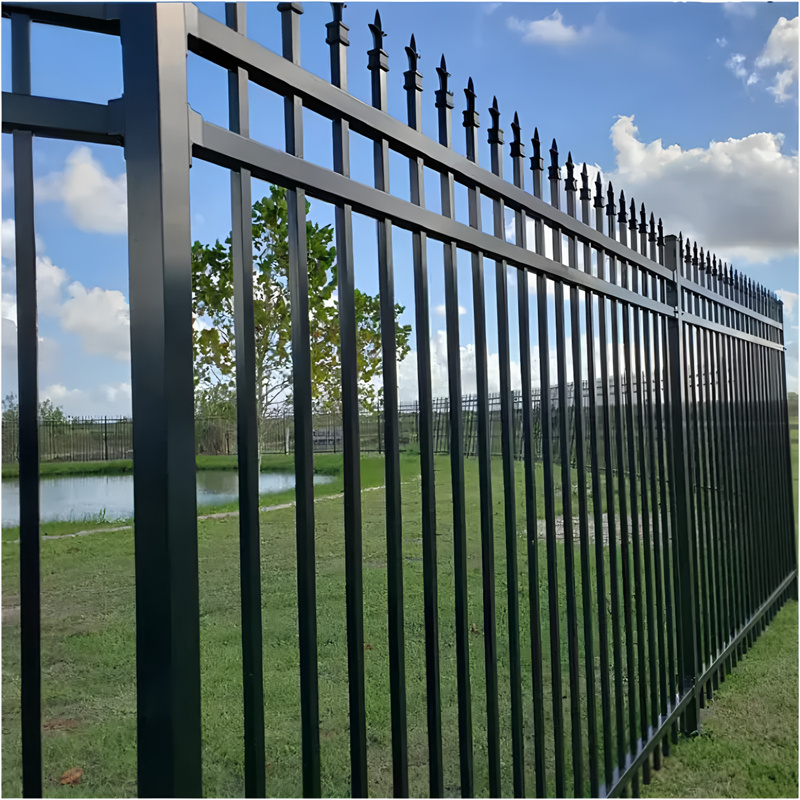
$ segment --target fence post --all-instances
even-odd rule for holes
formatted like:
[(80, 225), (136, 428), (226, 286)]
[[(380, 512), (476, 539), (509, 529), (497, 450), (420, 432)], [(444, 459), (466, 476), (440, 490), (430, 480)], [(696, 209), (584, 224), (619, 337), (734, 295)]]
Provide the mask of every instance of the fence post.
[(108, 417), (104, 416), (104, 450), (105, 460), (107, 461), (109, 460), (108, 449), (108, 439), (107, 422), (107, 418)]
[(132, 401), (133, 416), (136, 601), (136, 655), (138, 794), (144, 797), (201, 796), (200, 638), (192, 356), (191, 271), (191, 243), (189, 211), (189, 171), (191, 155), (188, 130), (185, 50), (187, 37), (184, 5), (156, 3), (120, 5), (127, 175)]
[(682, 732), (687, 735), (699, 730), (698, 703), (695, 687), (698, 670), (695, 609), (694, 531), (692, 515), (690, 511), (691, 493), (688, 445), (684, 408), (685, 396), (683, 328), (682, 320), (680, 260), (681, 246), (676, 236), (670, 234), (666, 239), (666, 266), (674, 272), (674, 281), (667, 280), (667, 302), (674, 307), (674, 315), (667, 319), (667, 352), (669, 376), (669, 404), (672, 423), (672, 448), (674, 461), (675, 499), (676, 518), (673, 523), (679, 579), (676, 595), (678, 603), (679, 684), (681, 696), (692, 693), (682, 717)]

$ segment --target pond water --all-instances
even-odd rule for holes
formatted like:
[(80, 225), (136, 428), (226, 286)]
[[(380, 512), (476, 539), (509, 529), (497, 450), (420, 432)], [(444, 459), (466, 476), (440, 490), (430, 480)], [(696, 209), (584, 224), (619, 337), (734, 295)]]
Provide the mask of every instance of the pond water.
[[(108, 520), (133, 516), (133, 475), (86, 475), (46, 477), (40, 480), (40, 499), (41, 521), (78, 520), (103, 513)], [(231, 470), (202, 470), (197, 472), (197, 486), (198, 508), (236, 501), (238, 495), (238, 472)], [(19, 526), (19, 483), (17, 479), (3, 479), (2, 484), (2, 528)], [(259, 490), (261, 494), (279, 493), (293, 488), (295, 484), (294, 473), (263, 473), (259, 474)], [(332, 482), (333, 478), (315, 474), (314, 483), (318, 485)]]

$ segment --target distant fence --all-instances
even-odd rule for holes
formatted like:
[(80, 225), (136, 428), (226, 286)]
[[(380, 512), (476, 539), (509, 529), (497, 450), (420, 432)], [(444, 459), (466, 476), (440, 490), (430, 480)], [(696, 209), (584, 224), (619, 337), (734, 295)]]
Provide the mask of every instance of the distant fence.
[[(133, 431), (130, 417), (73, 417), (57, 421), (42, 421), (39, 425), (39, 457), (41, 462), (77, 462), (128, 459), (133, 457)], [(236, 420), (228, 417), (195, 417), (195, 445), (197, 455), (235, 455), (237, 451)], [(273, 406), (262, 419), (259, 432), (261, 454), (293, 453), (295, 444), (295, 423), (291, 406)], [(313, 451), (320, 453), (341, 453), (343, 445), (343, 427), (341, 411), (317, 411), (312, 418)], [(417, 401), (398, 405), (398, 429), (400, 450), (417, 449), (420, 439), (420, 407)], [(360, 415), (361, 452), (383, 453), (385, 449), (383, 411), (364, 411)], [(433, 445), (435, 454), (450, 454), (449, 398), (441, 397), (432, 399)], [(462, 397), (463, 433), (463, 451), (466, 456), (476, 457), (478, 453), (478, 395), (466, 395)], [(501, 394), (488, 395), (488, 427), (492, 456), (502, 455), (501, 419)], [(16, 420), (2, 422), (2, 463), (17, 463), (19, 455), (19, 430)], [(513, 392), (512, 397), (514, 458), (523, 458), (523, 392)], [(534, 458), (542, 459), (540, 392), (535, 388), (532, 392), (532, 447)], [(575, 387), (571, 382), (567, 387), (567, 431), (571, 463), (576, 464), (574, 417), (575, 409)], [(558, 414), (558, 386), (551, 388), (551, 414)], [(590, 396), (589, 382), (583, 381), (583, 408), (588, 409)], [(558, 428), (551, 433), (554, 453), (560, 453)], [(602, 405), (601, 385), (597, 385), (595, 403)]]

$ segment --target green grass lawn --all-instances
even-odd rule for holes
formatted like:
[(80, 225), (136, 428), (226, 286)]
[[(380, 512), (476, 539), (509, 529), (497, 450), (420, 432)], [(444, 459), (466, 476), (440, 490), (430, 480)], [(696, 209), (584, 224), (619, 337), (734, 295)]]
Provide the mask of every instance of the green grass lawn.
[[(693, 739), (679, 742), (643, 794), (648, 797), (797, 797), (798, 790), (798, 604), (792, 600), (779, 612), (753, 648), (721, 686), (710, 706), (701, 713), (702, 733)], [(798, 529), (798, 431), (795, 417), (790, 433), (795, 506), (795, 525)]]
[(791, 600), (779, 612), (754, 646), (722, 684), (711, 705), (701, 713), (702, 733), (693, 739), (680, 741), (642, 793), (646, 797), (797, 797), (798, 789), (798, 604)]
[[(40, 473), (41, 477), (56, 476), (97, 474), (116, 475), (131, 473), (133, 469), (133, 459), (122, 459), (103, 461), (78, 461), (44, 462), (40, 463)], [(196, 460), (197, 470), (238, 470), (238, 457), (234, 455), (197, 455)], [(293, 455), (267, 454), (261, 457), (261, 471), (266, 472), (293, 469)], [(336, 470), (337, 465), (341, 464), (341, 455), (331, 454), (317, 454), (316, 471), (327, 475), (326, 470)], [(16, 462), (2, 464), (2, 478), (17, 478), (19, 474), (19, 466)]]
[[(42, 658), (44, 795), (136, 796), (136, 728), (133, 531), (124, 530), (42, 543)], [(208, 796), (243, 796), (243, 744), (238, 519), (231, 517), (198, 522), (199, 551), (204, 793)], [(261, 514), (261, 558), (268, 796), (301, 795), (295, 513), (292, 507)], [(349, 749), (343, 517), (342, 500), (324, 496), (342, 491), (341, 456), (316, 456), (315, 469), (333, 476), (334, 482), (315, 488), (317, 605), (323, 795), (349, 794)], [(370, 795), (388, 796), (392, 793), (387, 618), (387, 592), (384, 491), (362, 493), (366, 704)], [(409, 770), (411, 795), (428, 795), (424, 627), (422, 584), (419, 459), (411, 454), (401, 457)], [(449, 458), (436, 457), (436, 485), (442, 716), (446, 795), (459, 794), (452, 515)], [(480, 502), (477, 461), (465, 461), (470, 658), (476, 794), (488, 795)], [(18, 530), (3, 530), (3, 795), (20, 794), (18, 563)], [(506, 554), (501, 461), (492, 460), (495, 587), (503, 794), (512, 793)], [(515, 484), (519, 593), (527, 789), (533, 793), (532, 692), (527, 553), (522, 465), (517, 465)], [(554, 793), (551, 677), (546, 550), (542, 540), (537, 546), (542, 645), (548, 791)], [(565, 753), (568, 792), (572, 794), (564, 545), (559, 541), (557, 566)], [(579, 553), (575, 546), (583, 763), (588, 763), (586, 692)], [(383, 459), (365, 456), (361, 461), (362, 486), (375, 488), (383, 483)], [(106, 525), (85, 522), (45, 524), (42, 531), (50, 535)], [(59, 775), (75, 766), (85, 771), (79, 788), (59, 786)], [(600, 676), (596, 598), (592, 598), (596, 685)], [(266, 468), (292, 469), (292, 456), (266, 459)], [(541, 467), (537, 469), (537, 517), (544, 519)], [(556, 471), (556, 514), (561, 515), (560, 474)], [(261, 504), (278, 504), (290, 496), (267, 495)], [(624, 708), (627, 722), (627, 670), (619, 664), (625, 687)], [(608, 578), (610, 548), (605, 547), (602, 568)], [(592, 546), (592, 593), (597, 572)]]
[[(75, 765), (85, 769), (79, 792), (84, 796), (135, 796), (135, 675), (133, 531), (124, 530), (42, 543), (42, 643), (45, 794), (58, 797), (76, 790), (58, 785), (60, 774)], [(209, 797), (243, 795), (242, 711), (237, 518), (199, 521), (204, 791)], [(267, 792), (274, 796), (298, 796), (301, 792), (295, 529), (294, 507), (261, 514), (265, 703), (267, 722)], [(317, 488), (316, 547), (323, 794), (336, 796), (349, 793), (349, 756), (343, 512), (341, 499), (323, 499), (340, 485), (341, 456), (316, 459), (317, 468), (335, 475), (334, 483)], [(370, 794), (391, 795), (391, 766), (384, 491), (363, 492), (364, 633)], [(424, 630), (419, 465), (418, 457), (410, 455), (401, 458), (409, 764), (412, 794), (428, 794)], [(437, 524), (442, 711), (446, 793), (459, 793), (452, 521), (449, 458), (436, 458)], [(481, 543), (477, 462), (469, 459), (465, 465), (470, 645), (476, 791), (488, 793)], [(18, 546), (9, 541), (19, 536), (18, 529), (3, 531), (3, 793), (12, 795), (20, 792), (19, 729)], [(492, 462), (497, 636), (503, 791), (511, 792), (511, 756), (506, 571), (501, 464)], [(522, 465), (517, 465), (516, 486), (518, 569), (523, 686), (529, 788), (533, 787), (531, 659), (524, 500)], [(548, 761), (550, 790), (554, 790), (547, 568), (543, 540), (538, 547)], [(564, 548), (559, 544), (558, 597), (567, 765), (571, 760)], [(382, 483), (383, 459), (362, 458), (363, 485)], [(42, 527), (50, 535), (93, 527), (85, 523), (54, 523)], [(584, 760), (589, 759), (586, 737), (584, 665), (580, 660)], [(544, 514), (539, 471), (539, 518)], [(561, 514), (560, 485), (556, 492), (556, 513)], [(583, 640), (583, 617), (579, 612), (577, 627)], [(608, 572), (607, 547), (603, 571)]]

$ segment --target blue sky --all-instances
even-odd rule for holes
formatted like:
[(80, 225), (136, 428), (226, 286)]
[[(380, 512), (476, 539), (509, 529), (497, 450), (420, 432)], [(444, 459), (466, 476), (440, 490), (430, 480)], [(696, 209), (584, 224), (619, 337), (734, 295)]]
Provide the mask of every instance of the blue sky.
[[(423, 130), (435, 137), (435, 68), (444, 52), (455, 96), (454, 149), (464, 153), (464, 132), (460, 120), (467, 78), (473, 77), (481, 123), (479, 162), (488, 165), (488, 107), (496, 95), (507, 142), (513, 113), (518, 111), (527, 145), (536, 125), (546, 146), (556, 136), (560, 151), (601, 170), (620, 188), (663, 218), (667, 233), (682, 231), (767, 287), (780, 292), (785, 302), (789, 387), (797, 389), (798, 293), (798, 156), (797, 3), (349, 3), (344, 13), (350, 32), (348, 89), (358, 98), (370, 102), (366, 52), (372, 45), (368, 27), (378, 7), (387, 34), (389, 113), (405, 121), (404, 48), (414, 33), (424, 77)], [(36, 139), (34, 153), (37, 234), (39, 238), (40, 391), (71, 414), (113, 415), (131, 412), (127, 311), (128, 287), (124, 161), (121, 148)], [(103, 103), (122, 94), (121, 51), (116, 38), (37, 25), (32, 32), (34, 94)], [(3, 394), (16, 390), (12, 166), (11, 136), (2, 135), (2, 230)], [(229, 184), (225, 171), (195, 160), (191, 173), (193, 239), (210, 243), (230, 231)], [(211, 122), (227, 124), (226, 73), (192, 55), (187, 61), (190, 104)], [(306, 3), (301, 23), (302, 65), (324, 78), (330, 77), (325, 25), (331, 18), (329, 3)], [(434, 392), (446, 394), (441, 246), (429, 246)], [(251, 91), (251, 134), (267, 144), (283, 146), (283, 111), (280, 99), (255, 86)], [(459, 279), (464, 387), (475, 390), (470, 258), (461, 253)], [(355, 217), (357, 285), (365, 291), (377, 292), (375, 222)], [(396, 229), (394, 250), (398, 301), (407, 307), (403, 320), (413, 324), (413, 281), (409, 279), (411, 235)], [(249, 4), (248, 35), (272, 50), (280, 50), (279, 16), (273, 3)], [(331, 167), (330, 124), (316, 115), (305, 112), (305, 157)], [(497, 344), (493, 262), (486, 265), (487, 339), (491, 388), (497, 381)], [(351, 151), (354, 179), (372, 181), (371, 146), (354, 134)], [(411, 356), (400, 367), (400, 398), (415, 397), (415, 352), (421, 344), (413, 336)], [(407, 162), (398, 156), (391, 161), (391, 192), (408, 196)], [(10, 26), (2, 20), (2, 89), (10, 90)], [(332, 224), (332, 207), (313, 201), (312, 218)], [(223, 20), (223, 3), (199, 3), (202, 12)], [(438, 185), (427, 175), (428, 207), (438, 208)], [(512, 308), (512, 361), (519, 359)], [(467, 209), (465, 192), (457, 193), (458, 217)], [(254, 199), (266, 193), (266, 185), (254, 182)], [(484, 206), (484, 226), (491, 231), (491, 212)]]

